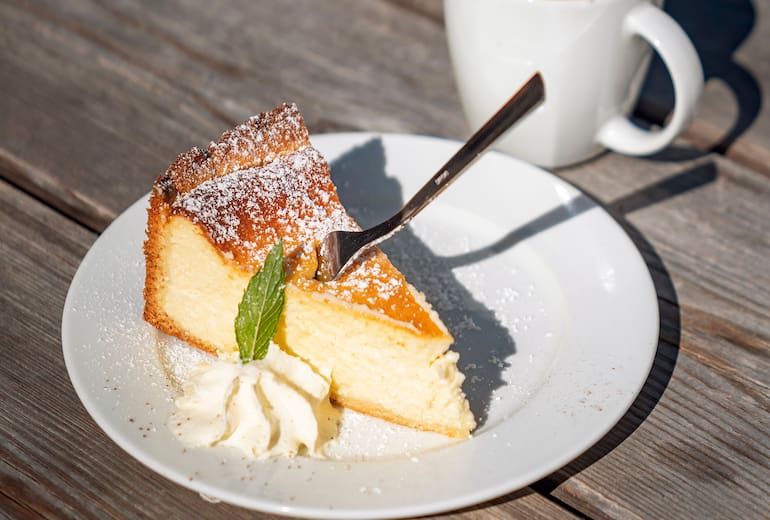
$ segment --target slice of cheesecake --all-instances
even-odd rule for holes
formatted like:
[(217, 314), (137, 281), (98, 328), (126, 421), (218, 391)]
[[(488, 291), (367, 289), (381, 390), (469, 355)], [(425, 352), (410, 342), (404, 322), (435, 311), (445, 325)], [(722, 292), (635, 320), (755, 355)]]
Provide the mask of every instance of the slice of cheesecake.
[(316, 247), (325, 234), (336, 229), (357, 229), (357, 225), (340, 204), (326, 161), (310, 144), (305, 124), (296, 106), (283, 104), (271, 112), (260, 114), (225, 134), (206, 149), (195, 148), (183, 154), (156, 180), (151, 193), (146, 242), (145, 320), (161, 330), (222, 358), (238, 359), (234, 325), (237, 308), (250, 277), (261, 267), (270, 248), (283, 237), (287, 274), (285, 305), (275, 341), (285, 350), (304, 359), (319, 370), (332, 375), (331, 396), (340, 405), (399, 424), (458, 437), (467, 437), (476, 424), (460, 385), (465, 378), (456, 367), (458, 355), (448, 349), (454, 339), (425, 299), (378, 249), (364, 255), (335, 281), (323, 283), (313, 278), (317, 267)]

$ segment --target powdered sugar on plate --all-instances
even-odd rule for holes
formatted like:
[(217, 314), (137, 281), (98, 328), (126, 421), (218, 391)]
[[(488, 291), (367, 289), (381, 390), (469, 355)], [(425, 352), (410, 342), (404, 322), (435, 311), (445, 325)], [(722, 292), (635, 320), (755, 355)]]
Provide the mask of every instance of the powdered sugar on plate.
[[(369, 460), (373, 459), (409, 456), (417, 456), (423, 452), (460, 441), (435, 433), (423, 432), (391, 423), (346, 409), (340, 409), (341, 415), (337, 437), (326, 445), (325, 450), (328, 457), (335, 460)], [(193, 347), (178, 339), (156, 331), (156, 342), (158, 358), (173, 392), (178, 394), (191, 368), (202, 362), (216, 360), (213, 356)]]

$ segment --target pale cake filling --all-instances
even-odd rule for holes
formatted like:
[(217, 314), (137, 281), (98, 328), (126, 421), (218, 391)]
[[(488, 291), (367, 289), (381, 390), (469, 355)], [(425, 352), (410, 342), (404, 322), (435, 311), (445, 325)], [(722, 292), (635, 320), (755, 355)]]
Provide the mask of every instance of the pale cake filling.
[(165, 237), (165, 254), (162, 258), (165, 284), (158, 297), (166, 314), (184, 330), (196, 338), (206, 338), (208, 344), (215, 349), (219, 357), (231, 360), (238, 360), (238, 350), (234, 328), (234, 322), (238, 307), (251, 274), (234, 268), (211, 244), (197, 225), (180, 216), (172, 216), (163, 230)]
[[(461, 428), (471, 429), (473, 423), (461, 387), (464, 377), (456, 368), (457, 354), (448, 350), (452, 339), (440, 336), (428, 342), (411, 327), (362, 306), (348, 303), (313, 292), (302, 291), (289, 282), (287, 286), (284, 313), (275, 341), (285, 349), (307, 361), (322, 373), (332, 373), (331, 395), (340, 405), (371, 414), (374, 409), (377, 416), (412, 427), (392, 412), (394, 402), (428, 429), (447, 433), (448, 416)], [(159, 295), (166, 313), (184, 330), (197, 337), (207, 338), (221, 359), (238, 360), (238, 350), (233, 325), (238, 305), (251, 275), (235, 268), (211, 243), (197, 225), (180, 216), (172, 216), (164, 229), (165, 239), (164, 271), (167, 275), (165, 289)], [(415, 295), (424, 301), (422, 295), (414, 291)]]

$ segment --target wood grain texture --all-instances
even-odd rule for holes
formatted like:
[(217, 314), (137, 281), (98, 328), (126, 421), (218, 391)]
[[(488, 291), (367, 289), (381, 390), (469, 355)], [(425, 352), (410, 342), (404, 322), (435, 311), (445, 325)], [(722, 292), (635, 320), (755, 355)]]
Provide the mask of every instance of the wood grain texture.
[(595, 518), (691, 518), (699, 516), (757, 518), (765, 516), (770, 480), (770, 295), (760, 287), (770, 287), (770, 238), (766, 226), (770, 219), (770, 180), (714, 154), (680, 161), (657, 157), (658, 161), (632, 160), (609, 154), (590, 164), (560, 173), (604, 203), (641, 249), (655, 280), (661, 311), (661, 340), (652, 374), (632, 409), (613, 431), (585, 455), (534, 487), (550, 493), (583, 512)]
[[(114, 444), (96, 425), (83, 408), (70, 384), (61, 354), (60, 321), (67, 289), (81, 259), (95, 238), (94, 234), (0, 180), (0, 231), (3, 237), (0, 247), (3, 268), (0, 272), (0, 304), (3, 310), (0, 316), (0, 344), (5, 362), (0, 365), (0, 499), (0, 513), (15, 517), (80, 518), (88, 517), (111, 518), (274, 518), (224, 504), (210, 504), (195, 493), (162, 478), (133, 459)], [(447, 517), (452, 518), (575, 518), (571, 513), (539, 494), (525, 490)]]
[[(770, 180), (716, 154), (681, 160), (675, 159), (676, 150), (650, 160), (625, 158), (610, 153), (592, 163), (559, 174), (608, 205), (610, 210), (620, 216), (642, 234), (663, 260), (672, 278), (681, 306), (690, 306), (693, 311), (691, 318), (693, 327), (710, 319), (718, 322), (725, 338), (747, 352), (770, 356), (767, 342), (770, 337), (770, 292), (755, 289), (770, 286), (770, 272), (767, 268), (770, 255), (770, 234), (766, 225), (770, 220)], [(770, 377), (770, 372), (755, 371), (756, 379)], [(742, 372), (752, 370), (751, 365), (740, 366)]]
[[(298, 102), (312, 133), (343, 129), (404, 131), (460, 137), (465, 129), (451, 77), (443, 30), (433, 21), (386, 2), (254, 2), (235, 0), (204, 8), (195, 2), (178, 0), (170, 2), (15, 2), (0, 4), (0, 69), (5, 73), (0, 88), (0, 148), (4, 158), (3, 176), (65, 212), (72, 208), (93, 229), (101, 230), (117, 213), (146, 191), (156, 175), (182, 151), (207, 142), (241, 120), (285, 100)], [(82, 215), (83, 201), (97, 201), (114, 212)]]
[(61, 353), (60, 320), (67, 288), (80, 261), (95, 237), (92, 233), (49, 209), (0, 180), (0, 256), (2, 260), (0, 304), (0, 343), (4, 361), (0, 366), (0, 478), (0, 513), (15, 517), (86, 518), (170, 517), (175, 518), (210, 517), (218, 513), (233, 518), (253, 518), (252, 514), (235, 507), (205, 503), (197, 494), (177, 486), (149, 470), (123, 452), (96, 426), (80, 403), (69, 381)]
[(387, 0), (388, 2), (430, 19), (439, 24), (443, 25), (443, 0)]
[[(247, 116), (288, 99), (298, 102), (313, 133), (358, 129), (420, 133), (459, 138), (467, 134), (455, 90), (442, 28), (441, 2), (419, 0), (255, 2), (235, 0), (209, 5), (196, 0), (63, 2), (11, 0), (0, 5), (0, 175), (12, 185), (0, 181), (2, 317), (0, 339), (6, 363), (0, 364), (0, 512), (15, 517), (253, 517), (251, 513), (224, 505), (214, 506), (151, 472), (120, 451), (89, 419), (69, 384), (60, 354), (59, 323), (65, 291), (78, 263), (93, 240), (97, 232), (148, 189), (154, 177), (180, 152), (208, 141)], [(770, 118), (763, 97), (770, 89), (770, 0), (714, 0), (696, 11), (684, 0), (668, 0), (667, 8), (696, 42), (709, 80), (695, 121), (679, 144), (648, 160), (608, 155), (558, 174), (603, 202), (639, 247), (655, 281), (661, 315), (661, 338), (653, 372), (630, 412), (604, 439), (576, 461), (537, 484), (534, 489), (595, 518), (766, 517), (770, 482), (770, 179)], [(571, 511), (526, 490), (446, 517), (452, 518), (571, 517)], [(655, 124), (663, 121), (672, 101), (665, 73), (654, 65), (636, 113)]]

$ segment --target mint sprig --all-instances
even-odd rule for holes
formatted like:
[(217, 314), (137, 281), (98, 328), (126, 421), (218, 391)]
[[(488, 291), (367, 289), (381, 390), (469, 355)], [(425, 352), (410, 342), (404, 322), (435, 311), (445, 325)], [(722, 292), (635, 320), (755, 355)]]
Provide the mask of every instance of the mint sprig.
[(266, 356), (270, 342), (275, 335), (284, 305), (285, 295), (285, 271), (283, 265), (283, 242), (281, 238), (273, 247), (267, 257), (263, 266), (250, 280), (244, 292), (242, 300), (238, 307), (238, 314), (235, 320), (235, 331), (241, 360), (244, 364), (257, 359), (262, 359)]

